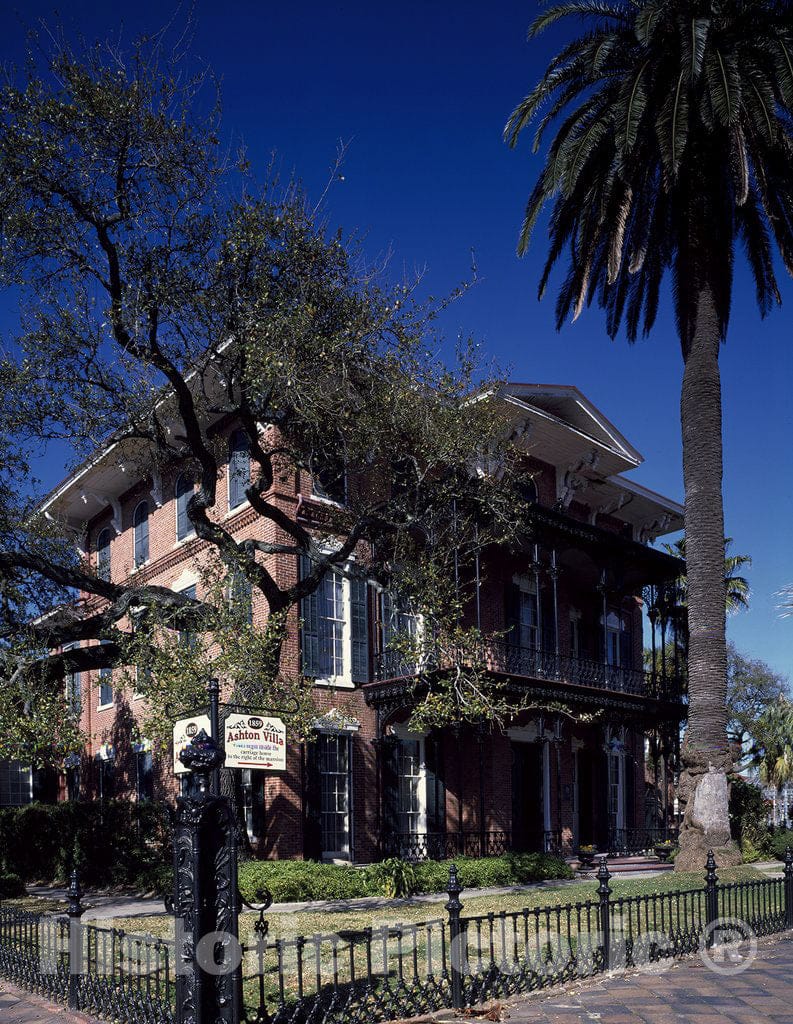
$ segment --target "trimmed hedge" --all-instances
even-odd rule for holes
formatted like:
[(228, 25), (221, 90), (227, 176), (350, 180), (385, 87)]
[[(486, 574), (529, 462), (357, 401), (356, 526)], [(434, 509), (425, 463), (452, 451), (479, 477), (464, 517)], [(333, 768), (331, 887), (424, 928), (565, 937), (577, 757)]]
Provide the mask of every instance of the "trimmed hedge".
[(78, 802), (52, 804), (36, 804), (0, 810), (0, 871), (17, 875), (25, 881), (65, 881), (73, 868), (78, 867), (83, 885), (131, 887), (141, 891), (165, 891), (170, 884), (171, 844), (170, 826), (164, 806), (153, 803), (134, 804), (123, 801), (108, 801), (102, 808), (98, 802)]
[[(257, 890), (268, 888), (275, 902), (288, 902), (360, 898), (364, 896), (386, 896), (444, 892), (447, 886), (450, 861), (428, 861), (413, 865), (393, 859), (386, 862), (365, 867), (351, 867), (304, 861), (249, 861), (239, 865), (239, 886), (244, 898), (256, 902)], [(454, 859), (461, 884), (467, 888), (525, 884), (551, 879), (566, 879), (574, 877), (572, 871), (562, 859), (542, 854), (509, 854), (500, 857), (479, 859), (462, 857)]]

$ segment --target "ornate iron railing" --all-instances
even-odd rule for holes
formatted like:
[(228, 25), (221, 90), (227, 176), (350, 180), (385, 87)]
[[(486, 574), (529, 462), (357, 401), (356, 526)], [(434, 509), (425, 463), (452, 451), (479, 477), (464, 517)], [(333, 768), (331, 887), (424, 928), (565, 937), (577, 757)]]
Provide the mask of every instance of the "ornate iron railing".
[(400, 832), (386, 834), (383, 843), (383, 851), (385, 855), (391, 857), (395, 856), (410, 862), (417, 862), (425, 860), (446, 860), (461, 856), (476, 857), (500, 856), (512, 850), (512, 833), (504, 830), (466, 830), (453, 832)]
[(670, 826), (643, 826), (609, 830), (608, 851), (609, 855), (616, 856), (631, 854), (649, 853), (658, 845), (664, 843), (674, 844), (678, 835), (678, 828)]
[[(686, 691), (681, 677), (638, 669), (607, 665), (600, 661), (569, 657), (546, 650), (522, 647), (504, 642), (490, 641), (483, 652), (484, 662), (491, 671), (523, 678), (559, 682), (662, 700), (679, 701)], [(375, 679), (379, 680), (403, 678), (438, 667), (438, 663), (432, 660), (420, 667), (406, 664), (397, 652), (384, 651), (375, 658)]]

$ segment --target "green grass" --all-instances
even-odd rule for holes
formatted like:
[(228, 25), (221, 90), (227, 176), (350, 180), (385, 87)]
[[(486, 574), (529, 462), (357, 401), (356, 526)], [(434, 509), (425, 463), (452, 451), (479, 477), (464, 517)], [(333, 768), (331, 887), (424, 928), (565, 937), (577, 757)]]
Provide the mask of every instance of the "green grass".
[[(346, 910), (341, 905), (337, 911), (328, 903), (320, 911), (303, 911), (296, 913), (270, 913), (266, 915), (271, 939), (361, 929), (389, 922), (411, 923), (446, 917), (445, 900), (369, 910)], [(597, 883), (592, 879), (571, 884), (547, 883), (522, 891), (493, 896), (476, 896), (474, 890), (462, 892), (463, 916), (473, 916), (504, 911), (509, 912), (548, 906), (553, 907), (596, 899)], [(699, 872), (687, 873), (668, 872), (653, 878), (638, 878), (612, 882), (613, 898), (634, 896), (678, 890), (692, 890), (704, 887), (704, 874)], [(119, 918), (115, 925), (131, 932), (146, 933), (169, 938), (173, 936), (173, 919), (169, 916)], [(768, 878), (766, 874), (749, 865), (719, 871), (720, 882), (750, 881)], [(240, 918), (240, 930), (243, 941), (251, 941), (253, 926), (257, 918), (256, 914), (246, 913)]]

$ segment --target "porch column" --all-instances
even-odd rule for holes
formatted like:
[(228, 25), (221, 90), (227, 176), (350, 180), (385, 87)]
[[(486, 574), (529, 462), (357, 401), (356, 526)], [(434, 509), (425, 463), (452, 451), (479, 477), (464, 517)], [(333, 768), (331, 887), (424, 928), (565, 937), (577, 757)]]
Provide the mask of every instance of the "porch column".
[(540, 550), (539, 546), (536, 542), (533, 547), (533, 562), (531, 567), (533, 571), (536, 595), (537, 623), (538, 651), (542, 651), (543, 647), (543, 636), (542, 605), (540, 587), (541, 564), (540, 561)]
[(557, 553), (555, 547), (551, 551), (551, 565), (549, 573), (552, 585), (554, 628), (554, 653), (556, 661), (556, 667), (557, 675), (559, 672), (559, 657), (560, 653), (559, 634), (559, 621), (558, 588), (559, 569), (557, 562)]
[(605, 568), (601, 573), (600, 579), (597, 588), (601, 595), (602, 630), (604, 681), (608, 678), (608, 625), (607, 621), (608, 615), (606, 573)]
[(478, 723), (477, 728), (478, 754), (479, 763), (478, 767), (479, 773), (479, 819), (480, 841), (480, 857), (487, 857), (486, 838), (485, 805), (484, 786), (484, 751), (485, 729), (483, 723)]

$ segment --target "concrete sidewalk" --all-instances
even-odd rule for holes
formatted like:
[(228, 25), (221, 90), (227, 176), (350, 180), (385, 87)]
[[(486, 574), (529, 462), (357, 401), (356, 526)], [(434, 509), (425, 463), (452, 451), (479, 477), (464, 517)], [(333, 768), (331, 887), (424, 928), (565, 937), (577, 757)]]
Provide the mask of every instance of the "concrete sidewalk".
[(94, 1019), (76, 1011), (70, 1011), (62, 1005), (49, 1002), (40, 997), (17, 988), (0, 978), (0, 1024), (95, 1024)]

